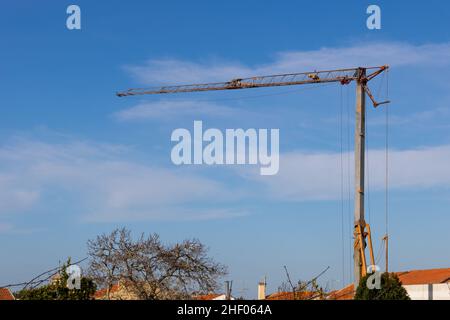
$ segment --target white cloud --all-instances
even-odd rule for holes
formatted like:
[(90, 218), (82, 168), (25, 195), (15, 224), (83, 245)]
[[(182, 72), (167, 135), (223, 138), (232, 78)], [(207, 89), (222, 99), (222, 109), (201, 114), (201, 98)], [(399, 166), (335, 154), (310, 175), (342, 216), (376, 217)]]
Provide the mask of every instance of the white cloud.
[[(51, 209), (52, 205), (46, 197), (49, 191), (56, 191), (60, 198), (68, 194), (71, 199), (67, 205), (71, 211), (77, 211), (88, 221), (99, 220), (158, 219), (204, 219), (239, 215), (243, 213), (225, 209), (218, 211), (215, 206), (225, 199), (230, 199), (230, 194), (221, 183), (176, 169), (172, 170), (160, 167), (152, 167), (128, 160), (129, 152), (123, 152), (128, 149), (122, 146), (96, 144), (87, 142), (67, 142), (59, 144), (52, 144), (38, 141), (18, 139), (0, 148), (0, 214), (9, 214), (20, 211), (32, 210), (41, 205)], [(203, 208), (197, 211), (193, 210), (190, 204), (199, 202), (203, 203)]]
[(135, 106), (118, 112), (114, 114), (115, 118), (122, 121), (157, 119), (172, 119), (176, 117), (191, 116), (230, 116), (236, 113), (237, 110), (211, 102), (188, 100), (158, 100), (160, 101), (142, 102)]
[(304, 70), (325, 69), (340, 67), (375, 66), (387, 64), (393, 67), (406, 66), (431, 65), (450, 65), (449, 57), (450, 55), (450, 43), (439, 44), (413, 45), (407, 43), (391, 42), (386, 42), (382, 43), (368, 43), (345, 47), (329, 48), (331, 47), (324, 47), (318, 50), (281, 52), (273, 63), (263, 67), (257, 68), (262, 72), (269, 72), (273, 71), (282, 72), (292, 72)]
[(10, 232), (13, 228), (14, 227), (10, 224), (6, 223), (1, 223), (0, 221), (0, 234), (6, 233)]
[(249, 214), (247, 211), (239, 209), (227, 209), (229, 208), (222, 209), (218, 208), (196, 209), (168, 205), (164, 207), (151, 209), (146, 211), (130, 211), (98, 212), (94, 215), (85, 217), (85, 221), (90, 222), (110, 222), (127, 220), (128, 221), (149, 219), (150, 216), (152, 220), (177, 221), (197, 221), (217, 219), (241, 217)]
[(143, 65), (126, 66), (125, 69), (136, 78), (139, 82), (147, 84), (181, 84), (194, 82), (199, 83), (214, 81), (218, 79), (224, 80), (235, 76), (241, 74), (244, 70), (251, 71), (251, 69), (238, 63), (226, 62), (214, 62), (206, 64), (197, 63), (172, 59), (150, 59)]
[[(396, 126), (405, 125), (409, 126), (413, 125), (418, 126), (428, 126), (429, 128), (436, 129), (438, 126), (443, 124), (448, 125), (450, 121), (450, 107), (446, 106), (441, 107), (431, 108), (426, 108), (426, 110), (402, 115), (391, 115), (389, 118), (389, 124)], [(368, 122), (369, 125), (385, 125), (386, 120), (385, 115), (381, 116), (378, 116), (371, 119)]]
[(36, 203), (39, 198), (39, 191), (34, 189), (29, 186), (23, 184), (23, 182), (19, 181), (15, 175), (13, 174), (0, 173), (0, 213), (5, 212), (25, 210), (31, 207)]
[[(227, 81), (234, 78), (282, 73), (286, 73), (363, 66), (377, 66), (387, 64), (393, 67), (412, 66), (436, 66), (441, 67), (450, 65), (450, 43), (416, 45), (400, 42), (382, 42), (378, 43), (361, 43), (349, 46), (335, 47), (323, 47), (317, 50), (295, 51), (286, 51), (275, 54), (271, 62), (263, 64), (247, 65), (238, 62), (219, 60), (204, 60), (199, 62), (171, 59), (151, 59), (140, 65), (128, 65), (124, 69), (133, 76), (136, 80), (145, 85), (183, 84)], [(229, 116), (235, 114), (237, 110), (211, 102), (188, 100), (161, 100), (153, 102), (142, 102), (137, 105), (114, 114), (115, 118), (122, 121), (131, 120), (154, 119), (166, 120), (178, 116), (196, 115), (209, 116)]]
[(46, 231), (46, 229), (40, 228), (21, 228), (9, 223), (6, 223), (0, 222), (0, 235), (2, 234), (6, 234), (10, 235), (12, 234), (17, 235), (21, 235), (34, 234), (37, 232), (42, 232)]
[[(261, 182), (268, 187), (268, 191), (274, 198), (292, 201), (325, 200), (340, 199), (340, 153), (314, 153), (294, 152), (280, 155), (280, 169), (278, 175), (267, 177), (262, 177), (257, 174), (247, 175), (248, 178)], [(450, 188), (450, 145), (408, 150), (389, 150), (389, 184), (391, 189), (403, 190), (414, 189), (420, 190), (434, 187), (441, 188)], [(370, 150), (369, 157), (369, 178), (371, 190), (375, 191), (384, 189), (385, 163), (385, 150)], [(350, 166), (351, 185), (353, 189), (354, 174), (353, 153), (343, 153), (344, 183), (347, 183), (347, 160), (350, 156)]]
[(350, 46), (336, 47), (325, 47), (315, 50), (281, 52), (275, 55), (274, 60), (270, 63), (251, 66), (233, 62), (213, 61), (196, 62), (172, 59), (151, 59), (142, 65), (127, 66), (125, 69), (136, 79), (141, 83), (148, 85), (201, 83), (219, 81), (227, 81), (237, 77), (255, 76), (268, 74), (298, 72), (316, 70), (363, 66), (374, 66), (387, 64), (393, 67), (433, 65), (438, 66), (450, 66), (450, 43), (416, 45), (399, 42), (383, 42), (379, 43), (362, 43)]
[[(0, 215), (6, 216), (21, 211), (33, 211), (40, 206), (51, 211), (53, 204), (48, 194), (56, 194), (67, 203), (67, 208), (76, 213), (85, 221), (174, 220), (200, 220), (241, 216), (248, 214), (245, 210), (233, 207), (235, 201), (243, 196), (242, 190), (232, 189), (217, 181), (180, 170), (149, 166), (125, 159), (131, 153), (126, 147), (83, 142), (47, 143), (31, 140), (16, 140), (0, 148)], [(283, 201), (302, 201), (340, 199), (340, 153), (291, 152), (280, 156), (280, 170), (276, 176), (260, 176), (257, 168), (242, 171), (242, 166), (235, 167), (245, 180), (247, 188), (245, 195), (257, 200), (270, 198)], [(450, 188), (450, 145), (407, 150), (390, 150), (390, 188), (400, 190), (436, 188)], [(371, 191), (383, 190), (384, 185), (384, 150), (369, 150)], [(349, 156), (351, 164), (350, 171), (353, 186), (353, 154), (344, 153), (344, 170)], [(7, 232), (11, 227), (3, 222), (0, 229)], [(261, 186), (267, 189), (261, 193)]]

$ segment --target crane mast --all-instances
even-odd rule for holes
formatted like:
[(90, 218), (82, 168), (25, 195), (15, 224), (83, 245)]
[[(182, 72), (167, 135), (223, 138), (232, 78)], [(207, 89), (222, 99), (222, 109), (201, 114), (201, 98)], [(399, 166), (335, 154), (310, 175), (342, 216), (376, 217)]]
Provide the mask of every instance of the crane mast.
[(367, 274), (367, 265), (365, 253), (365, 249), (368, 244), (371, 265), (375, 265), (370, 227), (365, 221), (364, 214), (365, 139), (365, 123), (366, 105), (365, 101), (366, 95), (370, 98), (374, 107), (391, 102), (387, 101), (377, 102), (368, 87), (368, 82), (389, 68), (387, 65), (375, 67), (364, 67), (330, 70), (283, 74), (238, 78), (225, 82), (179, 85), (172, 85), (149, 88), (131, 89), (115, 93), (119, 97), (153, 94), (161, 94), (232, 90), (268, 87), (274, 87), (336, 82), (345, 85), (356, 82), (355, 129), (355, 186), (354, 227), (353, 233), (354, 241), (353, 259), (354, 263), (354, 285), (355, 291), (359, 283), (360, 279)]

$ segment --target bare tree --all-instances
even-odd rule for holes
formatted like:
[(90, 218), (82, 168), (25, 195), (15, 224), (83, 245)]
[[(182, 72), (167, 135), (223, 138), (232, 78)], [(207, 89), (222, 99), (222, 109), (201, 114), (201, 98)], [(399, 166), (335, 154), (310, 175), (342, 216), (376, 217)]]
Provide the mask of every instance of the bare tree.
[(110, 291), (114, 283), (118, 282), (120, 278), (120, 262), (121, 252), (120, 245), (121, 243), (130, 241), (130, 235), (128, 231), (124, 229), (116, 229), (108, 235), (104, 234), (97, 236), (95, 240), (89, 240), (87, 244), (88, 246), (88, 254), (90, 257), (89, 275), (94, 279), (98, 286), (106, 288), (106, 295), (108, 300), (110, 297)]
[(119, 280), (124, 282), (129, 290), (140, 299), (186, 299), (195, 294), (211, 292), (218, 287), (218, 279), (226, 273), (226, 268), (207, 256), (207, 248), (197, 239), (186, 240), (172, 245), (164, 245), (157, 234), (152, 234), (146, 237), (142, 234), (137, 240), (133, 240), (129, 230), (123, 228), (115, 230), (108, 235), (104, 234), (93, 240), (88, 241), (88, 253), (90, 257), (90, 273), (99, 285), (107, 288), (107, 298), (109, 298), (109, 289)]

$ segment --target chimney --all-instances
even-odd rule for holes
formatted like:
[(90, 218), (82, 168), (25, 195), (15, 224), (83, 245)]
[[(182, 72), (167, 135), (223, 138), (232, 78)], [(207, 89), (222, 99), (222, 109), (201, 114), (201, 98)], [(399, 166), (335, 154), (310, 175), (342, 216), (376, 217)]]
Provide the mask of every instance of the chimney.
[(231, 300), (232, 283), (232, 281), (225, 281), (225, 299), (227, 300)]
[(264, 280), (259, 282), (258, 285), (258, 300), (264, 300), (266, 296), (266, 278), (264, 278)]

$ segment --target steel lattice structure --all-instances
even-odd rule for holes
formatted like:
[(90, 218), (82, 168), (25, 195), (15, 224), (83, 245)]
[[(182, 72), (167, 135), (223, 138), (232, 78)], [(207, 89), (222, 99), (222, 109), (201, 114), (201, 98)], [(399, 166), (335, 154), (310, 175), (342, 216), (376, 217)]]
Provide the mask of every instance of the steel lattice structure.
[[(342, 84), (348, 84), (353, 81), (360, 81), (364, 83), (364, 88), (376, 107), (377, 106), (388, 101), (377, 103), (370, 92), (366, 83), (387, 69), (389, 66), (380, 66), (378, 67), (354, 68), (294, 73), (239, 78), (224, 82), (165, 86), (149, 88), (137, 88), (119, 92), (116, 95), (120, 97), (140, 95), (155, 94), (181, 93), (226, 90), (247, 89), (252, 88), (273, 87), (299, 85), (332, 82), (338, 82)], [(363, 77), (361, 70), (367, 70), (369, 73)]]

